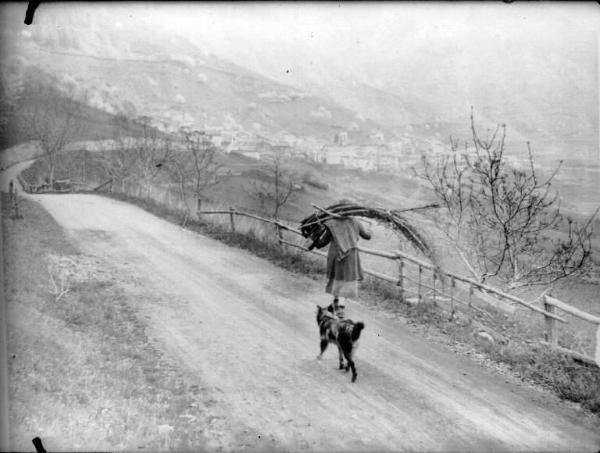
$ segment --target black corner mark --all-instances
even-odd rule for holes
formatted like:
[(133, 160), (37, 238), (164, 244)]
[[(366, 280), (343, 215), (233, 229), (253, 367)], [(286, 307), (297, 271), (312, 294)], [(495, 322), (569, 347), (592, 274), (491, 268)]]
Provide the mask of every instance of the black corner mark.
[(35, 11), (41, 2), (42, 1), (30, 1), (29, 0), (28, 5), (26, 12), (24, 23), (27, 25), (31, 25), (32, 24)]
[(39, 437), (35, 437), (32, 441), (36, 449), (36, 452), (39, 453), (46, 453), (45, 447), (44, 449), (41, 439)]

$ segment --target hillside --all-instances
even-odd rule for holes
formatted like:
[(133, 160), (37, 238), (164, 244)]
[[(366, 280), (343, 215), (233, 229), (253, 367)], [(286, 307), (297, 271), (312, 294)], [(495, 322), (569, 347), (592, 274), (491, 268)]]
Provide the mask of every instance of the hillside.
[[(157, 34), (161, 39), (150, 42), (143, 30), (124, 29), (112, 19), (109, 24), (98, 18), (93, 22), (69, 21), (68, 17), (41, 16), (35, 27), (23, 30), (9, 22), (3, 32), (7, 77), (18, 78), (27, 68), (44, 71), (56, 77), (64, 90), (87, 93), (90, 105), (110, 113), (121, 112), (130, 117), (145, 115), (154, 119), (156, 125), (169, 129), (178, 129), (181, 125), (199, 128), (216, 127), (269, 135), (289, 133), (296, 136), (310, 136), (330, 140), (339, 128), (358, 130), (357, 125), (360, 121), (363, 138), (376, 124), (358, 120), (356, 113), (335, 103), (272, 80), (204, 51), (185, 38)], [(5, 22), (10, 15), (4, 14)]]
[[(9, 116), (5, 132), (0, 135), (0, 148), (7, 148), (29, 140), (36, 140), (35, 136), (30, 136), (31, 125), (27, 124), (27, 116), (23, 114), (25, 108), (44, 108), (48, 100), (43, 97), (52, 94), (56, 96), (55, 100), (60, 100), (64, 103), (71, 99), (67, 90), (56, 78), (46, 72), (30, 67), (24, 70), (23, 75), (24, 85), (31, 87), (35, 86), (44, 87), (38, 90), (32, 89), (30, 95), (19, 98), (16, 103), (13, 113)], [(70, 129), (72, 141), (113, 139), (118, 136), (140, 136), (142, 132), (142, 127), (137, 121), (121, 116), (117, 118), (115, 114), (89, 104), (81, 97), (74, 95), (72, 107), (76, 125)], [(67, 112), (62, 108), (58, 108), (52, 113), (57, 115), (56, 122), (60, 125)]]
[[(404, 5), (399, 3), (371, 9), (358, 4), (345, 5), (339, 13), (336, 5), (254, 9), (247, 11), (245, 18), (273, 23), (274, 29), (264, 38), (258, 34), (251, 39), (257, 53), (248, 54), (237, 44), (245, 32), (241, 26), (239, 30), (223, 21), (205, 33), (199, 32), (205, 45), (234, 56), (237, 62), (264, 74), (274, 74), (277, 79), (330, 98), (389, 128), (396, 128), (408, 123), (467, 123), (470, 106), (474, 106), (481, 123), (507, 123), (513, 130), (513, 139), (520, 135), (526, 139), (584, 137), (594, 141), (598, 124), (597, 35), (597, 10), (589, 7), (585, 18), (582, 5), (555, 7), (522, 5), (506, 8), (501, 5), (474, 4), (462, 9), (450, 4), (428, 5)], [(291, 10), (306, 17), (306, 21), (293, 22), (287, 34), (282, 23)], [(283, 44), (274, 48), (261, 47), (256, 44), (273, 39), (282, 40)], [(218, 39), (212, 33), (219, 26), (235, 36)], [(216, 15), (218, 8), (198, 8), (200, 19), (205, 11)], [(283, 64), (290, 65), (290, 74), (282, 71)]]

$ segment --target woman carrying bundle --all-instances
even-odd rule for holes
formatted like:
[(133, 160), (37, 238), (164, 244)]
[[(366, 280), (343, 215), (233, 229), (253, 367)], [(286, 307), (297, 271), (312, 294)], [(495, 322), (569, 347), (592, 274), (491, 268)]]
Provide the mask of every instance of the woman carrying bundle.
[(333, 305), (334, 314), (341, 319), (345, 316), (345, 306), (339, 303), (339, 297), (356, 298), (358, 294), (358, 282), (364, 279), (358, 251), (358, 243), (359, 237), (369, 240), (373, 234), (369, 229), (365, 229), (361, 222), (351, 217), (344, 217), (340, 216), (336, 218), (331, 218), (322, 222), (325, 227), (323, 234), (309, 246), (309, 250), (313, 248), (321, 248), (329, 244), (329, 248), (327, 260), (327, 276), (328, 280), (325, 291), (334, 296)]

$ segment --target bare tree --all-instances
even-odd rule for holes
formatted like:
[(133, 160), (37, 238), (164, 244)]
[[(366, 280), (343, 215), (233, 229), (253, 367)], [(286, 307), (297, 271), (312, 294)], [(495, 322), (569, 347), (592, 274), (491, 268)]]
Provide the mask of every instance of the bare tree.
[(506, 126), (501, 124), (484, 140), (478, 133), (471, 112), (471, 125), (472, 141), (461, 149), (458, 140), (450, 139), (450, 152), (434, 161), (424, 155), (422, 171), (416, 175), (425, 180), (446, 209), (446, 217), (438, 219), (442, 230), (452, 242), (457, 252), (474, 276), (481, 281), (493, 278), (504, 284), (507, 290), (533, 285), (547, 285), (584, 269), (590, 263), (592, 222), (594, 215), (582, 225), (561, 214), (557, 194), (551, 190), (553, 180), (561, 165), (542, 181), (538, 175), (529, 143), (527, 143), (528, 161), (526, 169), (516, 169), (507, 164), (505, 157)]
[(124, 115), (117, 115), (112, 119), (113, 133), (114, 149), (101, 153), (99, 159), (102, 166), (106, 171), (110, 180), (116, 182), (120, 182), (123, 186), (127, 179), (133, 176), (138, 162), (139, 154), (134, 148), (133, 139), (127, 135), (127, 125), (129, 121)]
[(223, 164), (218, 160), (217, 149), (202, 132), (181, 127), (180, 134), (183, 144), (183, 148), (173, 147), (165, 162), (165, 167), (171, 179), (177, 182), (179, 197), (185, 208), (185, 213), (181, 224), (185, 225), (189, 220), (192, 214), (192, 210), (195, 204), (191, 205), (188, 198), (191, 193), (196, 200), (205, 197), (206, 190), (220, 182), (220, 174)]
[(167, 165), (167, 170), (170, 175), (171, 179), (177, 182), (179, 197), (185, 208), (184, 218), (182, 220), (182, 226), (186, 225), (190, 218), (192, 213), (192, 208), (188, 201), (188, 187), (193, 177), (193, 156), (187, 149), (183, 150), (175, 149), (170, 155)]
[(23, 99), (20, 111), (20, 128), (23, 134), (27, 139), (39, 141), (41, 147), (48, 166), (48, 182), (52, 185), (54, 181), (55, 170), (58, 159), (68, 143), (74, 139), (81, 127), (80, 117), (81, 113), (81, 103), (76, 101), (73, 95), (64, 94), (49, 86), (37, 81), (30, 80), (24, 88)]
[(5, 74), (0, 74), (0, 137), (3, 139), (7, 131), (8, 125), (15, 111), (22, 90), (22, 86), (12, 86), (4, 75)]
[(284, 160), (281, 155), (276, 154), (267, 169), (267, 174), (270, 181), (259, 183), (253, 182), (253, 195), (259, 199), (262, 209), (275, 219), (278, 219), (281, 208), (293, 199), (297, 179), (294, 174), (284, 168)]
[(200, 198), (205, 195), (205, 191), (214, 186), (220, 182), (221, 171), (224, 165), (218, 160), (217, 149), (207, 137), (205, 134), (199, 131), (193, 131), (183, 127), (180, 131), (184, 141), (185, 146), (191, 157), (193, 193), (196, 198)]
[(140, 116), (137, 121), (141, 127), (141, 135), (132, 143), (133, 150), (136, 155), (136, 168), (139, 174), (138, 175), (147, 187), (159, 173), (168, 160), (173, 149), (169, 138), (165, 137), (159, 137), (158, 130), (151, 125), (151, 118), (147, 116)]

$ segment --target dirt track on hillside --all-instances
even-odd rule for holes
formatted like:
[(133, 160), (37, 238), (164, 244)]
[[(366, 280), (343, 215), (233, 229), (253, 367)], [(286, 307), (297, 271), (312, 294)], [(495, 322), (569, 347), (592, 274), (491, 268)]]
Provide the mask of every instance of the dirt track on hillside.
[(348, 306), (349, 316), (366, 324), (357, 353), (358, 382), (351, 384), (349, 375), (337, 370), (337, 352), (331, 347), (322, 361), (317, 361), (318, 337), (314, 304), (329, 304), (322, 283), (294, 275), (250, 254), (172, 225), (128, 204), (92, 195), (32, 195), (71, 233), (84, 253), (108, 260), (135, 284), (153, 292), (152, 300), (139, 300), (134, 308), (147, 325), (147, 334), (162, 352), (171, 358), (197, 385), (210, 390), (214, 404), (206, 409), (214, 415), (214, 449), (241, 450), (239, 439), (252, 432), (256, 441), (244, 445), (251, 449), (331, 450), (404, 451), (597, 451), (600, 447), (600, 421), (587, 418), (570, 407), (552, 402), (540, 393), (511, 383), (466, 359), (407, 332), (400, 324), (354, 303)]

